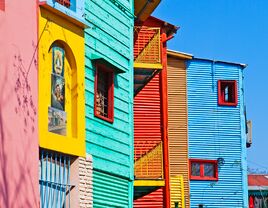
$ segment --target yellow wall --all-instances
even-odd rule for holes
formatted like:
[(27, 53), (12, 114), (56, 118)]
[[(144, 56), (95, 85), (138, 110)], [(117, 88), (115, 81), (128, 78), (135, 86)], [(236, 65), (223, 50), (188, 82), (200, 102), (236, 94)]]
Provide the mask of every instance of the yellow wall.
[[(39, 120), (39, 143), (40, 147), (65, 153), (80, 156), (85, 156), (85, 110), (84, 81), (84, 33), (83, 29), (67, 21), (44, 8), (40, 8), (39, 13), (39, 49), (38, 53), (39, 57), (38, 71), (39, 83), (39, 102), (38, 106)], [(65, 71), (64, 75), (65, 81), (65, 111), (67, 114), (67, 131), (66, 136), (59, 135), (48, 131), (48, 107), (51, 106), (51, 84), (52, 62), (52, 50), (51, 45), (56, 44), (62, 47), (65, 51)]]

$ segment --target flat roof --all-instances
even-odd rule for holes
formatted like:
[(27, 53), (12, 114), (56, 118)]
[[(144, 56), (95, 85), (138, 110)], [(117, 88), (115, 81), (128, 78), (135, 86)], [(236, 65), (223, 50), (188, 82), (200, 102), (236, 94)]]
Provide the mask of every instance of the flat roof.
[(247, 66), (247, 64), (240, 63), (234, 62), (225, 61), (219, 60), (215, 60), (206, 58), (194, 57), (194, 55), (188, 53), (172, 50), (168, 49), (167, 54), (171, 56), (185, 59), (190, 59), (201, 60), (208, 61), (216, 63), (223, 63), (227, 64), (238, 65), (242, 67), (242, 68), (246, 68)]

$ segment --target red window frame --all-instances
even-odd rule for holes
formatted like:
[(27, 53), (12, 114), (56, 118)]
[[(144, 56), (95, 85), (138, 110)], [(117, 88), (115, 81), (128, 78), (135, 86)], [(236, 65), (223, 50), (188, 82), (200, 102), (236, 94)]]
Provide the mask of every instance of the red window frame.
[[(213, 160), (197, 159), (189, 159), (189, 170), (190, 180), (205, 180), (214, 181), (218, 181), (218, 164), (217, 160)], [(204, 176), (204, 164), (213, 164), (214, 168), (214, 177)], [(192, 171), (192, 163), (196, 163), (200, 164), (200, 176), (195, 176), (191, 175)]]
[(68, 8), (70, 7), (71, 3), (71, 1), (69, 0), (57, 0), (55, 1), (62, 5)]
[[(235, 80), (219, 80), (218, 83), (218, 104), (224, 106), (237, 106), (238, 102), (237, 93), (237, 81)], [(231, 86), (231, 95), (229, 96), (232, 96), (233, 102), (225, 101), (225, 92), (223, 86), (227, 86), (225, 85), (229, 85), (230, 88)]]
[[(108, 67), (103, 64), (96, 64), (95, 80), (94, 87), (94, 116), (111, 123), (113, 123), (114, 119), (114, 70)], [(105, 73), (108, 73), (108, 104), (107, 117), (105, 116), (99, 115), (97, 112), (97, 98), (96, 96), (97, 94), (99, 74), (98, 76), (100, 70), (101, 71)]]

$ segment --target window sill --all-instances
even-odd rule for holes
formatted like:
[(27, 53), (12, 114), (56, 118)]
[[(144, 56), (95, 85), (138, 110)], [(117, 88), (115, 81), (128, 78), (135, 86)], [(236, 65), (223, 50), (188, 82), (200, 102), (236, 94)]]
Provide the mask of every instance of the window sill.
[(218, 105), (221, 106), (231, 106), (236, 107), (237, 105), (237, 103), (233, 103), (223, 102), (219, 102)]
[(195, 177), (191, 176), (190, 179), (190, 180), (199, 181), (218, 181), (218, 178), (212, 177)]
[(94, 116), (102, 120), (106, 121), (110, 123), (113, 123), (114, 119), (113, 121), (113, 118), (109, 118), (99, 115), (95, 113)]

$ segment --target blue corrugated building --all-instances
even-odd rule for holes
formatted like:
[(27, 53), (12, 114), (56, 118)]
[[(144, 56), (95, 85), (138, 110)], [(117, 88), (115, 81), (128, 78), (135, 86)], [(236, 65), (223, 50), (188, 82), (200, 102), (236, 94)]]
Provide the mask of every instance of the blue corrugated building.
[(247, 183), (246, 141), (246, 126), (243, 77), (245, 65), (202, 59), (193, 58), (187, 62), (187, 85), (188, 107), (188, 128), (189, 150), (189, 167), (190, 189), (190, 199), (191, 207), (201, 208), (203, 207), (210, 208), (248, 208)]

